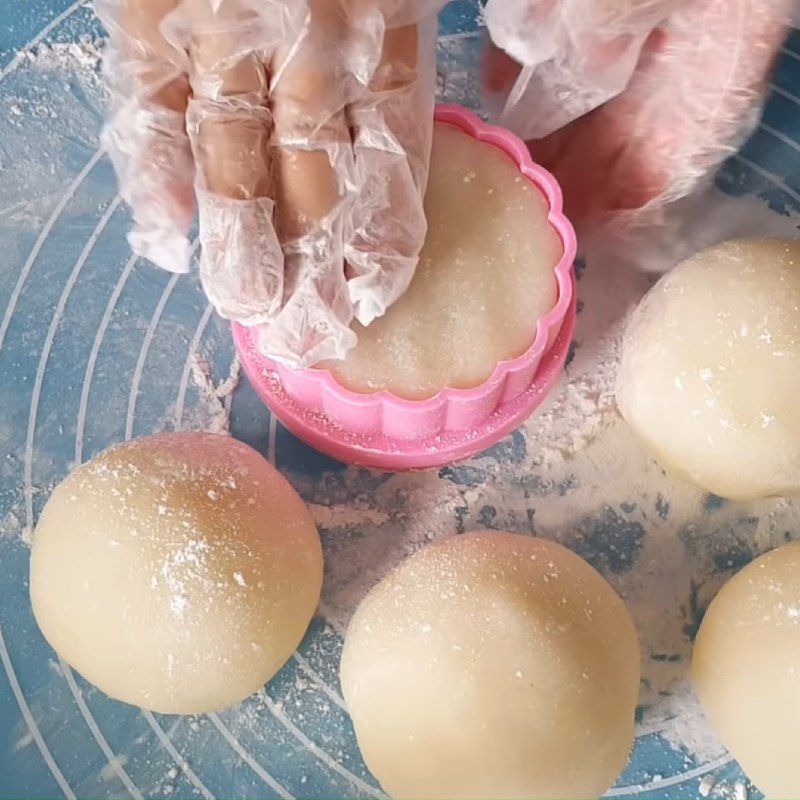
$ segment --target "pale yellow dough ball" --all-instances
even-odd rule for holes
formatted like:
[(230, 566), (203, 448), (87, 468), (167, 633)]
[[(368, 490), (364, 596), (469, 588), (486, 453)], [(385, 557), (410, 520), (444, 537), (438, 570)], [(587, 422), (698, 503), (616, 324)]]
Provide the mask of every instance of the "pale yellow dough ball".
[(800, 760), (797, 753), (800, 740), (800, 542), (793, 542), (759, 557), (728, 581), (710, 604), (696, 638), (692, 667), (694, 685), (706, 714), (718, 734), (748, 776), (767, 797), (775, 800), (800, 797)]
[(203, 433), (169, 433), (145, 437), (112, 447), (67, 476), (48, 500), (34, 535), (31, 556), (30, 591), (35, 617), (46, 639), (66, 662), (113, 698), (163, 713), (196, 713), (221, 709), (245, 698), (271, 678), (299, 644), (318, 602), (323, 575), (320, 540), (308, 509), (286, 480), (254, 450), (230, 437)]
[(419, 551), (375, 587), (358, 608), (348, 629), (341, 664), (342, 689), (365, 761), (387, 792), (396, 798), (597, 798), (611, 786), (623, 768), (632, 744), (640, 668), (639, 644), (629, 613), (610, 585), (588, 563), (558, 544), (528, 536), (498, 532), (482, 532), (446, 538)]
[(800, 240), (782, 239), (731, 240), (699, 253), (662, 278), (641, 302), (626, 330), (617, 386), (617, 403), (626, 420), (662, 462), (710, 492), (729, 498), (745, 499), (800, 491), (800, 256)]

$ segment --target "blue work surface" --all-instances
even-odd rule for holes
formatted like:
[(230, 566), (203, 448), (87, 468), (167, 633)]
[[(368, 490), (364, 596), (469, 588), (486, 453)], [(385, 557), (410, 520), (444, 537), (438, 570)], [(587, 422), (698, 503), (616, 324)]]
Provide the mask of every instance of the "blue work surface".
[[(270, 417), (244, 379), (232, 397), (211, 398), (199, 390), (193, 373), (205, 360), (216, 384), (226, 378), (234, 356), (228, 328), (209, 308), (194, 275), (175, 277), (131, 256), (125, 237), (131, 219), (119, 196), (110, 163), (97, 144), (106, 101), (96, 59), (103, 32), (83, 0), (0, 0), (0, 797), (373, 797), (382, 794), (360, 758), (338, 686), (338, 660), (346, 618), (370, 584), (407, 553), (439, 533), (480, 528), (503, 528), (559, 537), (599, 567), (629, 602), (643, 639), (644, 679), (635, 750), (613, 796), (678, 797), (749, 791), (735, 763), (708, 735), (684, 682), (691, 642), (703, 609), (725, 578), (760, 551), (797, 533), (796, 515), (786, 500), (739, 506), (694, 494), (660, 472), (614, 422), (607, 389), (588, 376), (594, 335), (605, 325), (591, 264), (582, 276), (575, 355), (563, 401), (601, 420), (582, 440), (548, 449), (541, 442), (557, 428), (558, 414), (550, 413), (468, 463), (421, 475), (395, 476), (348, 469), (304, 447)], [(61, 663), (37, 631), (28, 597), (29, 534), (50, 491), (71, 467), (119, 440), (161, 429), (206, 427), (229, 413), (233, 433), (274, 460), (311, 504), (327, 551), (324, 602), (298, 652), (262, 693), (219, 715), (183, 718), (149, 714), (106, 698)], [(742, 153), (727, 164), (716, 182), (735, 210), (774, 228), (800, 209), (800, 34), (790, 36), (776, 71), (763, 125)], [(449, 100), (475, 103), (479, 23), (475, 5), (461, 1), (446, 8), (440, 42), (440, 91)]]

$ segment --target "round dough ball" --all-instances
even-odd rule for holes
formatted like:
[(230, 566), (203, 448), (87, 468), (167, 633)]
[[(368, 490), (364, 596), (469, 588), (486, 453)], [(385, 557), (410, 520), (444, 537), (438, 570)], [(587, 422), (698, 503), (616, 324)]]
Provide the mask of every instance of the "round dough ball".
[(793, 542), (759, 557), (729, 580), (711, 603), (704, 617), (696, 639), (692, 665), (692, 678), (701, 703), (713, 727), (751, 780), (770, 798), (800, 798), (800, 761), (797, 756), (800, 735), (800, 542)]
[(560, 238), (548, 220), (548, 205), (541, 191), (521, 174), (511, 158), (494, 146), (481, 142), (448, 124), (436, 124), (425, 203), (428, 231), (415, 274), (407, 291), (384, 315), (366, 327), (354, 323), (359, 342), (342, 361), (329, 361), (320, 365), (332, 371), (338, 382), (353, 391), (364, 393), (386, 390), (406, 399), (427, 399), (447, 387), (470, 388), (489, 379), (498, 362), (522, 355), (535, 339), (537, 321), (555, 306), (557, 291), (554, 271), (564, 249)]
[(800, 489), (800, 251), (800, 239), (732, 240), (701, 252), (664, 276), (642, 301), (626, 330), (617, 388), (617, 402), (624, 417), (664, 464), (677, 470), (706, 490), (728, 498), (743, 499), (795, 492)]
[(597, 798), (610, 787), (623, 768), (633, 741), (635, 706), (639, 687), (640, 655), (635, 629), (625, 606), (602, 576), (574, 553), (554, 543), (525, 535), (497, 532), (484, 532), (448, 537), (419, 551), (375, 587), (358, 608), (348, 629), (341, 664), (342, 689), (365, 761), (387, 792), (398, 798)]
[(322, 577), (321, 543), (307, 507), (285, 479), (254, 450), (230, 437), (204, 433), (169, 433), (145, 437), (112, 447), (67, 476), (49, 498), (34, 535), (31, 557), (30, 589), (34, 615), (46, 639), (66, 662), (113, 698), (163, 713), (196, 713), (222, 709), (258, 690), (287, 660), (303, 636), (319, 600)]

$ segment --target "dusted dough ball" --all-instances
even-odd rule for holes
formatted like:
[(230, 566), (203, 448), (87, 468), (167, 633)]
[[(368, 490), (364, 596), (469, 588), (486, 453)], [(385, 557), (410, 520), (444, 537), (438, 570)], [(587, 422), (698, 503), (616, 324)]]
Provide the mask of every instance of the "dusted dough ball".
[(608, 789), (622, 770), (633, 741), (635, 707), (639, 685), (640, 657), (635, 629), (626, 608), (609, 584), (586, 562), (560, 545), (533, 537), (499, 532), (483, 532), (446, 538), (419, 551), (374, 588), (356, 611), (347, 633), (341, 667), (342, 689), (365, 761), (387, 792), (400, 798), (597, 798)]
[(728, 581), (708, 608), (696, 638), (692, 666), (692, 675), (696, 691), (711, 724), (751, 780), (769, 798), (800, 798), (800, 760), (797, 755), (800, 738), (800, 542), (793, 542), (759, 557)]
[(428, 231), (415, 273), (407, 292), (367, 328), (354, 323), (359, 342), (342, 361), (329, 361), (321, 365), (331, 370), (339, 383), (353, 391), (365, 393), (386, 390), (406, 399), (428, 399), (446, 387), (471, 388), (489, 379), (498, 362), (522, 355), (534, 342), (537, 321), (555, 306), (557, 293), (554, 270), (563, 252), (562, 241), (548, 220), (548, 205), (541, 191), (522, 175), (510, 157), (493, 145), (486, 144), (445, 123), (435, 125), (425, 207)]
[(318, 602), (322, 578), (322, 556), (319, 538), (308, 509), (286, 480), (253, 449), (227, 436), (202, 433), (171, 433), (145, 437), (112, 447), (73, 472), (56, 488), (45, 507), (33, 538), (30, 587), (34, 615), (45, 637), (63, 659), (111, 697), (162, 713), (196, 713), (221, 709), (242, 699), (265, 684), (290, 656), (304, 634)]
[(800, 251), (800, 240), (763, 239), (730, 241), (701, 252), (662, 278), (637, 308), (626, 331), (617, 389), (617, 403), (626, 420), (666, 466), (672, 467), (702, 487), (724, 497), (743, 499), (794, 492), (800, 490)]

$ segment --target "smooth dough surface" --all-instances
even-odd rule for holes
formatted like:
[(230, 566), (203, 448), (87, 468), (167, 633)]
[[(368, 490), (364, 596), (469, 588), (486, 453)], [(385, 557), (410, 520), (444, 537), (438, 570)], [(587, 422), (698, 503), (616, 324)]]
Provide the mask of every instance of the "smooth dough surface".
[(800, 245), (800, 239), (732, 240), (701, 252), (662, 278), (640, 303), (625, 333), (617, 390), (617, 403), (624, 417), (659, 459), (707, 490), (725, 497), (741, 499), (796, 492), (800, 489)]
[(46, 639), (63, 659), (111, 697), (162, 713), (196, 713), (223, 709), (260, 688), (288, 658), (301, 639), (317, 605), (322, 582), (322, 554), (318, 534), (306, 505), (283, 477), (253, 449), (229, 437), (204, 433), (169, 433), (144, 437), (108, 449), (66, 477), (50, 496), (36, 529), (31, 552), (30, 592), (35, 617)]
[(469, 388), (488, 380), (498, 362), (522, 355), (535, 339), (536, 321), (556, 304), (555, 269), (563, 250), (560, 238), (547, 220), (547, 202), (539, 190), (521, 175), (510, 158), (493, 146), (480, 142), (447, 124), (435, 125), (431, 163), (425, 206), (429, 229), (416, 272), (406, 293), (381, 317), (366, 327), (354, 325), (359, 342), (343, 361), (329, 361), (319, 366), (330, 369), (340, 383), (352, 390), (366, 393), (385, 389), (407, 399), (426, 399), (446, 387)]
[(797, 755), (800, 738), (800, 542), (792, 542), (757, 558), (728, 581), (709, 606), (696, 637), (692, 666), (693, 682), (705, 712), (716, 731), (751, 780), (769, 798), (800, 798), (800, 760)]
[(390, 796), (406, 798), (597, 798), (609, 788), (622, 770), (632, 745), (640, 666), (638, 641), (629, 613), (610, 585), (587, 563), (560, 545), (533, 537), (500, 532), (483, 532), (450, 537), (428, 546), (410, 558), (371, 591), (355, 613), (347, 632), (341, 666), (342, 689), (365, 761)]

